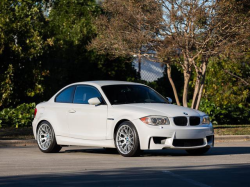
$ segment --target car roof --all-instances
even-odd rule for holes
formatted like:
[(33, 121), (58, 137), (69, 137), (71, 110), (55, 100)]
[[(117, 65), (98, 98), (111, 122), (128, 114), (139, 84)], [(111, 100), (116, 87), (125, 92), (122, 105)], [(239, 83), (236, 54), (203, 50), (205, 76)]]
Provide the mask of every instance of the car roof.
[(142, 84), (133, 82), (123, 81), (119, 81), (107, 80), (103, 80), (101, 81), (88, 81), (72, 83), (72, 84), (66, 86), (57, 92), (49, 101), (49, 102), (53, 102), (55, 98), (60, 92), (68, 87), (75, 85), (81, 85), (81, 84), (85, 85), (89, 85), (94, 86), (98, 88), (103, 87), (101, 86), (114, 85), (123, 85), (121, 84), (126, 85), (126, 84), (129, 85), (144, 85)]
[(100, 86), (113, 85), (119, 85), (123, 84), (138, 85), (144, 85), (142, 84), (133, 82), (123, 81), (106, 80), (104, 80), (106, 81), (102, 80), (104, 81), (92, 81), (78, 82), (71, 85), (80, 84), (85, 84), (98, 86), (102, 87)]

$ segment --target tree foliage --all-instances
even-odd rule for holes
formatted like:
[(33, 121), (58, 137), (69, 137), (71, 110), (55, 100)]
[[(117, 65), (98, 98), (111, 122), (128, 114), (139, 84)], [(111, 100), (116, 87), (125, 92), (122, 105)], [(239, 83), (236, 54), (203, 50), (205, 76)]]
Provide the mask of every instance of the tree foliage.
[(2, 0), (0, 3), (0, 60), (0, 76), (5, 76), (6, 78), (6, 71), (11, 77), (11, 84), (3, 77), (1, 77), (4, 87), (12, 86), (11, 91), (4, 90), (2, 97), (10, 101), (5, 105), (18, 103), (19, 101), (26, 102), (32, 96), (39, 94), (43, 91), (40, 81), (43, 77), (43, 73), (40, 68), (39, 56), (42, 55), (48, 42), (46, 37), (44, 37), (44, 29), (46, 26), (46, 22), (42, 10), (42, 5), (43, 1), (21, 0)]
[(23, 103), (15, 108), (9, 107), (11, 108), (5, 108), (1, 111), (0, 112), (0, 127), (7, 127), (5, 126), (12, 127), (16, 127), (14, 128), (30, 126), (34, 117), (34, 115), (35, 103), (31, 103), (29, 104)]
[(85, 49), (87, 45), (96, 35), (96, 29), (92, 22), (95, 17), (101, 12), (100, 7), (96, 4), (94, 0), (79, 0), (75, 1), (69, 0), (63, 1), (55, 1), (48, 17), (49, 21), (48, 34), (51, 39), (53, 44), (49, 47), (48, 51), (44, 56), (42, 67), (48, 71), (49, 75), (44, 82), (47, 91), (44, 95), (43, 99), (47, 99), (59, 89), (68, 84), (73, 82), (108, 79), (127, 80), (131, 77), (137, 77), (136, 71), (133, 68), (130, 63), (126, 63), (127, 58), (118, 57), (111, 60), (106, 57), (106, 55), (100, 55), (93, 51)]
[[(204, 97), (201, 102), (201, 110), (209, 114), (215, 122), (222, 124), (223, 123), (249, 123), (250, 119), (250, 101), (250, 88), (249, 84), (250, 70), (250, 57), (249, 52), (240, 58), (229, 58), (225, 56), (220, 56), (220, 58), (216, 58), (212, 59), (209, 65), (210, 67), (208, 71), (207, 76), (204, 92)], [(219, 61), (220, 63), (216, 62)]]
[(136, 73), (130, 64), (124, 62), (128, 59), (123, 58), (119, 58), (111, 60), (107, 59), (105, 55), (99, 55), (92, 51), (87, 51), (86, 46), (92, 38), (96, 36), (95, 28), (92, 23), (92, 18), (99, 14), (101, 10), (94, 0), (69, 0), (61, 1), (43, 0), (39, 1), (25, 0), (15, 0), (11, 1), (3, 0), (0, 5), (0, 50), (0, 68), (0, 80), (2, 83), (1, 89), (2, 99), (1, 103), (2, 107), (15, 106), (24, 102), (39, 102), (43, 100), (48, 99), (60, 88), (70, 83), (87, 80), (104, 79), (117, 79), (126, 80), (130, 77), (137, 77)]
[[(249, 122), (249, 76), (249, 48), (249, 19), (250, 4), (248, 0), (198, 1), (184, 0), (105, 0), (101, 7), (93, 0), (0, 0), (0, 7), (0, 125), (24, 126), (30, 124), (32, 119), (35, 104), (48, 99), (58, 90), (69, 83), (82, 81), (111, 79), (116, 80), (141, 81), (138, 74), (129, 62), (136, 58), (145, 58), (166, 64), (166, 71), (163, 77), (152, 83), (148, 84), (164, 95), (175, 97), (176, 103), (181, 105), (180, 97), (182, 97), (182, 105), (197, 108), (201, 100), (200, 109), (212, 116), (213, 120), (219, 123), (230, 123), (230, 120), (235, 123)], [(169, 93), (172, 88), (174, 93)]]
[(174, 82), (171, 76), (171, 65), (178, 64), (182, 69), (184, 80), (182, 99), (183, 106), (188, 107), (188, 97), (191, 78), (195, 74), (195, 83), (191, 108), (198, 109), (204, 86), (206, 73), (210, 57), (216, 56), (225, 51), (226, 48), (232, 47), (237, 44), (248, 45), (245, 41), (249, 27), (249, 11), (246, 11), (244, 16), (232, 4), (234, 1), (229, 2), (225, 1), (213, 1), (201, 0), (197, 1), (189, 0), (149, 0), (145, 1), (135, 0), (110, 0), (103, 3), (104, 14), (100, 16), (96, 22), (99, 36), (93, 40), (89, 48), (93, 48), (102, 53), (110, 53), (115, 56), (120, 55), (138, 56), (139, 55), (150, 56), (151, 52), (156, 52), (157, 60), (167, 64), (168, 77), (172, 86), (177, 104), (180, 105), (178, 96)]
[(10, 96), (13, 92), (13, 82), (12, 84), (13, 76), (13, 68), (12, 64), (9, 64), (9, 66), (7, 70), (1, 78), (4, 80), (1, 80), (0, 94), (1, 96), (0, 103), (0, 107), (5, 104), (8, 104), (10, 101)]
[(161, 17), (161, 9), (159, 5), (153, 0), (132, 0), (126, 1), (120, 0), (116, 1), (112, 0), (110, 1), (105, 1), (102, 5), (104, 13), (97, 17), (94, 23), (97, 29), (98, 36), (93, 39), (91, 45), (88, 47), (91, 49), (97, 49), (99, 53), (112, 55), (111, 58), (120, 56), (124, 57), (129, 56), (136, 56), (147, 55), (150, 51), (154, 49), (153, 44), (159, 33), (159, 17)]

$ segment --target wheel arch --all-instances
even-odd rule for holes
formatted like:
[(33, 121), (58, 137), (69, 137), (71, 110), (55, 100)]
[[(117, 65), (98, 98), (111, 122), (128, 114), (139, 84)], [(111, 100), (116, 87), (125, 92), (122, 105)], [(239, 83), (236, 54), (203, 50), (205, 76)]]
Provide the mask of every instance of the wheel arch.
[(37, 133), (39, 125), (43, 122), (47, 122), (50, 123), (51, 127), (52, 125), (49, 121), (42, 119), (44, 120), (40, 120), (37, 124), (36, 129), (36, 133)]
[(52, 127), (55, 134), (56, 136), (57, 134), (57, 128), (55, 124), (54, 125), (55, 121), (54, 122), (51, 118), (51, 120), (47, 118), (43, 118), (39, 119), (39, 121), (37, 123), (36, 127), (35, 128), (35, 132), (33, 133), (36, 133), (35, 136), (37, 135), (38, 128), (41, 123), (44, 122), (48, 122)]
[(133, 121), (127, 118), (122, 118), (124, 119), (121, 119), (115, 124), (113, 132), (113, 139), (115, 139), (115, 134), (117, 130), (119, 125), (124, 122), (127, 121), (132, 123), (136, 130), (139, 138), (139, 141), (142, 141), (140, 139), (139, 130), (140, 129), (138, 129), (136, 124), (132, 122)]

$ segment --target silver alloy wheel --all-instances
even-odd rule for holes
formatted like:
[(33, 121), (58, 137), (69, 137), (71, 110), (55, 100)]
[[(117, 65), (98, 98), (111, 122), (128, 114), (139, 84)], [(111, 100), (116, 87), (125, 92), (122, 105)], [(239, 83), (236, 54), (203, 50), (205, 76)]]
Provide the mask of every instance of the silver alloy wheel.
[(122, 154), (126, 154), (130, 153), (133, 149), (135, 145), (135, 135), (133, 129), (127, 125), (122, 125), (118, 130), (116, 136), (116, 143), (117, 147)]
[(51, 128), (48, 124), (45, 123), (40, 125), (37, 133), (37, 140), (39, 147), (43, 150), (47, 150), (50, 146), (53, 140), (53, 132)]

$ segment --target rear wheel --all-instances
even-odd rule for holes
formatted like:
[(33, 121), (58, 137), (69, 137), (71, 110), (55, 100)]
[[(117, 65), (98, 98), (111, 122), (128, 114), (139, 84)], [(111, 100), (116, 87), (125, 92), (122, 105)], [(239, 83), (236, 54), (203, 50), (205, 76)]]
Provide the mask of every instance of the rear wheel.
[(60, 151), (62, 147), (60, 146), (56, 143), (55, 134), (53, 129), (50, 123), (46, 121), (44, 121), (40, 124), (39, 124), (37, 132), (37, 140), (38, 146), (41, 151), (45, 153), (55, 153)]
[(136, 129), (132, 123), (128, 121), (125, 121), (119, 125), (115, 134), (115, 145), (117, 149), (117, 150), (121, 155), (125, 157), (129, 157), (138, 156), (140, 153), (140, 147), (138, 134)]
[(210, 148), (204, 147), (205, 148), (193, 149), (186, 150), (187, 153), (193, 155), (202, 155), (209, 151)]

